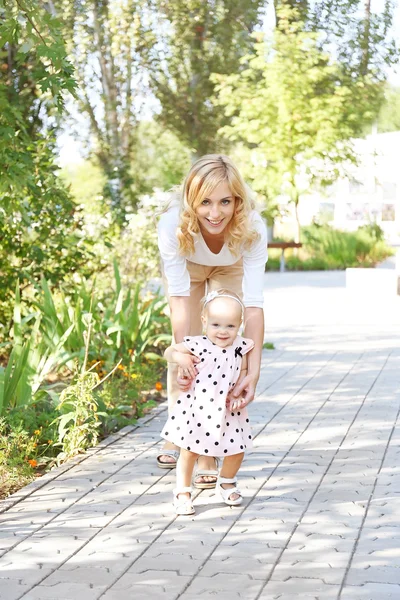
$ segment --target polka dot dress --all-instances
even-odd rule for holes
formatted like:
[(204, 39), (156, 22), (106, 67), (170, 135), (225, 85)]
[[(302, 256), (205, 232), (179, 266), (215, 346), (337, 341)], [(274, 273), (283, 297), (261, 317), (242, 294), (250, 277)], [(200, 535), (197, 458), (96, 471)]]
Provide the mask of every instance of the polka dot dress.
[(192, 336), (184, 338), (184, 343), (191, 353), (200, 358), (201, 362), (196, 365), (199, 372), (188, 391), (181, 393), (161, 433), (162, 437), (178, 446), (200, 454), (221, 457), (238, 454), (253, 446), (248, 414), (246, 408), (230, 412), (225, 405), (228, 392), (235, 384), (240, 374), (242, 356), (254, 347), (254, 341), (237, 336), (232, 346), (221, 348), (213, 343), (205, 336)]

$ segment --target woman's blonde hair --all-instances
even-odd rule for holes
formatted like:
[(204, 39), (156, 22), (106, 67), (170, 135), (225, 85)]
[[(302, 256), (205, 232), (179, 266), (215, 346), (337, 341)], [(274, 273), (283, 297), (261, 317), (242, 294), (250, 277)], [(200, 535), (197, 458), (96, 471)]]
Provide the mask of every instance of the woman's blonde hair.
[(205, 198), (209, 196), (220, 183), (227, 183), (235, 200), (235, 208), (233, 216), (225, 231), (225, 242), (232, 253), (239, 255), (242, 248), (248, 250), (259, 237), (259, 233), (252, 227), (249, 217), (251, 211), (255, 209), (255, 203), (250, 190), (242, 178), (237, 168), (228, 156), (217, 154), (210, 154), (202, 157), (193, 164), (185, 180), (181, 191), (180, 212), (180, 221), (177, 233), (180, 253), (187, 256), (194, 252), (194, 238), (200, 231), (196, 210)]

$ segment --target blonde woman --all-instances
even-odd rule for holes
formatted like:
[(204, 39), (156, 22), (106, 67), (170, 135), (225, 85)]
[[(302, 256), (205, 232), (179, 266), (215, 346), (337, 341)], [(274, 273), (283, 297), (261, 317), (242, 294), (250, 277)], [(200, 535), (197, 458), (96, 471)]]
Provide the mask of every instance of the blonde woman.
[[(174, 343), (181, 343), (186, 336), (194, 336), (202, 334), (201, 301), (205, 294), (221, 288), (229, 288), (244, 301), (244, 336), (254, 341), (254, 348), (248, 353), (247, 370), (242, 372), (232, 392), (233, 398), (241, 398), (244, 406), (253, 400), (259, 375), (264, 332), (263, 297), (263, 279), (267, 254), (267, 236), (265, 224), (257, 211), (249, 190), (231, 159), (226, 156), (213, 154), (202, 157), (193, 164), (184, 182), (176, 202), (174, 198), (161, 216), (158, 225), (158, 242), (161, 259), (165, 290), (169, 301)], [(172, 363), (168, 367), (168, 400), (170, 410), (175, 404), (181, 391), (189, 390), (195, 370), (184, 369)], [(194, 479), (194, 486), (201, 489), (215, 487), (218, 475), (218, 463), (215, 458), (203, 456), (198, 458)], [(179, 454), (179, 448), (168, 441), (157, 457), (157, 463), (162, 468), (174, 468)], [(194, 369), (198, 358), (193, 357)]]

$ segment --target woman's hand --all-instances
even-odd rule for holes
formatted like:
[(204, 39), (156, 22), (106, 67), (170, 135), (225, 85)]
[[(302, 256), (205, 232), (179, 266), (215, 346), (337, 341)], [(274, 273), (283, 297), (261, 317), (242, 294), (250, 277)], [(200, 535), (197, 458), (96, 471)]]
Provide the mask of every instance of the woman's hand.
[(234, 388), (232, 389), (227, 398), (227, 406), (229, 410), (238, 410), (246, 406), (253, 401), (258, 380), (258, 376), (256, 376), (243, 372), (239, 378)]

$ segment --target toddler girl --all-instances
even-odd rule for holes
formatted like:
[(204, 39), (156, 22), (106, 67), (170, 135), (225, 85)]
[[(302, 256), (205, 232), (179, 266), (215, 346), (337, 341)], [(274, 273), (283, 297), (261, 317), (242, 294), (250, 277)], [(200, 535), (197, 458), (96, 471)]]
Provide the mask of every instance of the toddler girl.
[(224, 458), (220, 474), (217, 481), (217, 489), (227, 505), (240, 505), (243, 496), (237, 486), (236, 475), (243, 459), (245, 449), (252, 446), (252, 439), (246, 407), (247, 401), (243, 398), (235, 399), (229, 395), (242, 372), (246, 370), (246, 353), (254, 347), (254, 341), (237, 336), (243, 317), (244, 307), (239, 297), (229, 290), (221, 289), (210, 293), (203, 300), (202, 319), (205, 335), (184, 337), (184, 342), (170, 346), (163, 355), (170, 362), (176, 363), (182, 368), (184, 377), (191, 379), (191, 387), (180, 395), (160, 436), (181, 448), (177, 468), (177, 486), (174, 492), (174, 504), (177, 515), (187, 515), (195, 513), (191, 498), (191, 483), (194, 464), (199, 455), (205, 455)]

